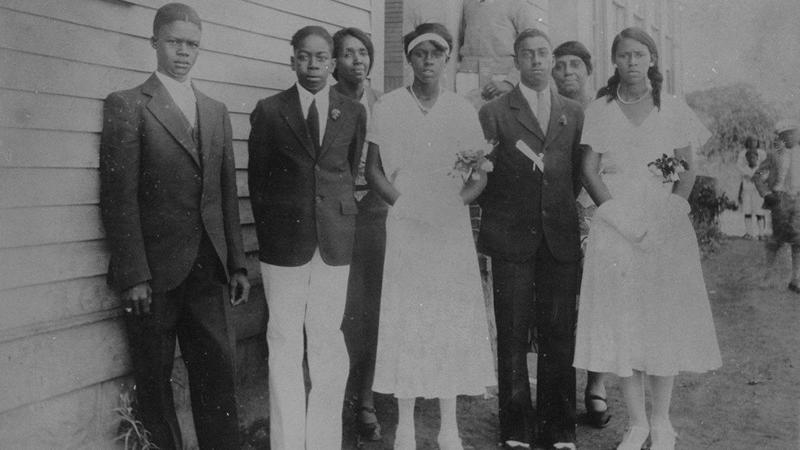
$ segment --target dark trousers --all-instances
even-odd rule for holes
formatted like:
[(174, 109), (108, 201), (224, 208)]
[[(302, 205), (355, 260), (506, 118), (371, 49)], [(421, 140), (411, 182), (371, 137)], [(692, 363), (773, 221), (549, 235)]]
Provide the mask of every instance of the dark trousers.
[(357, 218), (352, 262), (350, 266), (347, 295), (347, 300), (342, 328), (350, 360), (350, 371), (347, 387), (348, 394), (361, 395), (363, 391), (371, 388), (374, 377), (379, 321), (379, 317), (386, 239), (386, 221), (388, 206), (374, 191), (370, 191), (358, 204), (359, 212)]
[[(534, 436), (538, 443), (545, 446), (558, 442), (575, 442), (576, 406), (575, 388), (576, 384), (575, 370), (572, 366), (575, 338), (577, 281), (578, 262), (563, 263), (556, 260), (543, 242), (536, 255), (524, 262), (507, 261), (499, 257), (492, 257), (492, 265), (495, 315), (497, 331), (500, 431), (502, 440), (514, 440), (532, 443)], [(536, 413), (532, 407), (527, 360), (532, 337), (535, 337), (538, 353)]]
[(182, 449), (182, 440), (173, 400), (171, 381), (175, 350), (176, 336), (180, 345), (182, 357), (187, 368), (194, 423), (200, 449), (240, 449), (235, 392), (235, 367), (234, 359), (235, 339), (228, 325), (226, 309), (227, 291), (221, 264), (209, 240), (203, 236), (194, 266), (188, 276), (176, 289), (163, 293), (153, 293), (150, 315), (138, 316), (130, 315), (127, 320), (127, 331), (136, 384), (139, 418), (151, 435), (151, 441), (163, 450)]

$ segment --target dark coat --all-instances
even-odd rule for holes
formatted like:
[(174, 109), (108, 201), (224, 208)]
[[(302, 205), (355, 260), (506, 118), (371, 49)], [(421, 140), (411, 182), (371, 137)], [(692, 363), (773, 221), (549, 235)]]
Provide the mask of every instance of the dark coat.
[(154, 74), (143, 84), (135, 88), (110, 94), (104, 103), (104, 119), (100, 150), (101, 204), (102, 216), (111, 256), (107, 281), (116, 288), (124, 289), (149, 280), (154, 292), (165, 292), (179, 285), (189, 273), (195, 260), (203, 232), (207, 234), (228, 276), (234, 271), (245, 270), (245, 259), (239, 220), (238, 201), (230, 119), (226, 107), (195, 89), (200, 144), (198, 149), (189, 124), (161, 82)]
[[(581, 105), (552, 91), (551, 111), (547, 136), (543, 132), (518, 86), (509, 93), (483, 106), (478, 114), (487, 140), (496, 140), (498, 144), (493, 153), (494, 171), (488, 174), (487, 186), (478, 199), (482, 212), (478, 245), (483, 253), (513, 261), (524, 261), (535, 255), (539, 246), (545, 241), (556, 259), (563, 262), (572, 262), (580, 259), (578, 220), (575, 199), (579, 192), (582, 154), (580, 145), (584, 115)], [(544, 153), (544, 174), (534, 169), (533, 162), (515, 146), (520, 140), (538, 154)]]
[(324, 262), (329, 265), (347, 265), (351, 260), (357, 208), (354, 196), (354, 181), (366, 131), (366, 111), (361, 104), (331, 89), (327, 123), (320, 152), (317, 157), (302, 111), (296, 85), (289, 89), (259, 102), (251, 115), (251, 131), (249, 141), (248, 183), (259, 244), (259, 257), (262, 262), (282, 266), (300, 266), (310, 261), (317, 247)]

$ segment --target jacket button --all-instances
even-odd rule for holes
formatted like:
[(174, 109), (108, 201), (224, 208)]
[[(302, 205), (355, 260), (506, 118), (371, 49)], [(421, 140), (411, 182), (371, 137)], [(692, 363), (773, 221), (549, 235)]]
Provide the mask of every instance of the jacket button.
[(316, 203), (318, 204), (322, 203), (323, 200), (323, 196), (319, 195), (317, 195), (315, 199)]
[(534, 235), (537, 234), (537, 230), (533, 227), (530, 228), (530, 233)]

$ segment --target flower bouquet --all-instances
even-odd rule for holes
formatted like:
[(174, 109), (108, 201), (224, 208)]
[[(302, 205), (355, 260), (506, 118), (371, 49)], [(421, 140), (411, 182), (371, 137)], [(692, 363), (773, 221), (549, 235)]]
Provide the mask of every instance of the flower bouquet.
[(654, 176), (662, 178), (662, 183), (667, 183), (679, 181), (679, 174), (685, 172), (689, 167), (687, 162), (682, 159), (673, 156), (669, 156), (666, 154), (662, 154), (662, 157), (658, 158), (654, 161), (647, 164), (647, 167)]
[(452, 169), (448, 174), (453, 177), (460, 176), (465, 182), (469, 179), (474, 180), (480, 180), (480, 175), (479, 170), (486, 172), (492, 172), (494, 167), (492, 161), (487, 158), (495, 146), (495, 142), (487, 142), (483, 147), (472, 149), (462, 150), (456, 153), (456, 160)]

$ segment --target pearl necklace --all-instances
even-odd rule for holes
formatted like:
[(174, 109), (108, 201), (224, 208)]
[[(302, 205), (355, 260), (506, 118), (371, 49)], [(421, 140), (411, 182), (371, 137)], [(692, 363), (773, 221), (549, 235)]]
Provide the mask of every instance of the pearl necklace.
[[(434, 106), (431, 106), (431, 108), (426, 108), (421, 102), (415, 93), (413, 89), (413, 84), (412, 86), (408, 86), (408, 90), (409, 90), (418, 107), (419, 107), (423, 114), (425, 114), (429, 113), (432, 108)], [(439, 95), (441, 92), (441, 90), (438, 91), (436, 96), (437, 100)]]
[(620, 89), (619, 85), (617, 85), (616, 92), (617, 96), (617, 100), (621, 103), (627, 105), (631, 105), (636, 104), (643, 100), (651, 91), (649, 88), (641, 95), (635, 99), (631, 100), (625, 100), (621, 97), (619, 88)]

